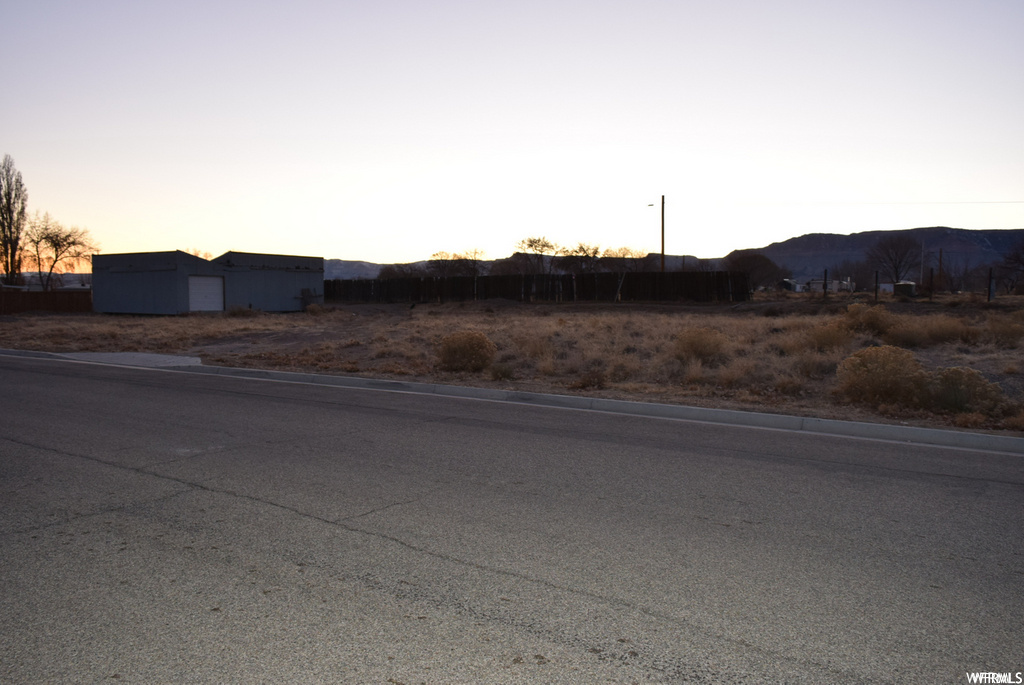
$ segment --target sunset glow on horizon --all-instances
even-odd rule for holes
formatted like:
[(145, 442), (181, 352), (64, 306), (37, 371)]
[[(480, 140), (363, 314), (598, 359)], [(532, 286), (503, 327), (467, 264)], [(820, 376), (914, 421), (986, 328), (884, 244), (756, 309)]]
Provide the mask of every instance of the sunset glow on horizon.
[(660, 197), (666, 195), (666, 252), (712, 258), (813, 232), (840, 233), (936, 226), (976, 229), (1024, 229), (1024, 4), (1015, 0), (816, 2), (530, 2), (295, 2), (78, 3), (42, 0), (3, 9), (11, 69), (6, 73), (0, 154), (11, 154), (29, 192), (29, 211), (48, 212), (64, 224), (86, 227), (106, 253), (184, 249), (300, 254), (384, 263), (427, 259), (433, 252), (481, 249), (490, 260), (510, 255), (523, 237), (544, 236), (559, 244), (660, 250)]

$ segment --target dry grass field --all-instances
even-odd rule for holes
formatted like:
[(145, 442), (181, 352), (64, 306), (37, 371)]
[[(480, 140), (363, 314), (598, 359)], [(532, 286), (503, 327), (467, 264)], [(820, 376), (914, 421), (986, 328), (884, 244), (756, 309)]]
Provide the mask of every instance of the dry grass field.
[(1024, 430), (1024, 298), (1002, 298), (992, 305), (964, 296), (928, 301), (872, 303), (868, 298), (793, 295), (733, 305), (524, 304), (502, 301), (424, 305), (352, 305), (314, 308), (307, 313), (269, 314), (248, 311), (173, 317), (147, 317), (86, 314), (34, 314), (0, 317), (0, 348), (52, 351), (146, 351), (200, 356), (206, 364), (301, 371), (606, 397), (825, 417), (1008, 432)]

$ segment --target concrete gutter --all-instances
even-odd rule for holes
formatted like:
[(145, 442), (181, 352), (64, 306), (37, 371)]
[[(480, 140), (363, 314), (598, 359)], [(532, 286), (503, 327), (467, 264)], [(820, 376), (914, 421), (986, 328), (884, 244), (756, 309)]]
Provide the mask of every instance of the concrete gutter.
[(150, 368), (169, 368), (201, 365), (202, 361), (199, 357), (192, 357), (162, 354), (129, 352), (119, 353), (106, 353), (84, 352), (82, 353), (63, 353), (61, 357), (74, 360), (123, 366)]
[(571, 396), (426, 383), (202, 365), (200, 358), (143, 353), (52, 353), (0, 350), (0, 354), (40, 358), (64, 359), (73, 361), (216, 375), (367, 390), (410, 393), (568, 409), (593, 411), (676, 420), (831, 435), (846, 437), (1007, 453), (1024, 456), (1024, 438), (991, 434), (752, 412), (704, 408), (577, 396)]
[(858, 438), (999, 452), (1024, 455), (1024, 438), (957, 431), (741, 411), (716, 409), (577, 396), (570, 396), (425, 383), (209, 366), (182, 368), (189, 372), (234, 376), (362, 389), (422, 394), (532, 405), (546, 407), (607, 412), (619, 414), (757, 428), (805, 432)]

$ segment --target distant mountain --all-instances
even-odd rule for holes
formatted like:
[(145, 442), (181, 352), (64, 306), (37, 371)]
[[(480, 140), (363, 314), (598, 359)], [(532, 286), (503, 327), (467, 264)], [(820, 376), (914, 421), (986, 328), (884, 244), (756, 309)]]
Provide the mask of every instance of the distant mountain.
[(377, 277), (382, 265), (363, 261), (355, 261), (336, 259), (326, 259), (324, 263), (325, 280), (339, 279), (343, 280), (366, 279), (373, 279)]
[(846, 261), (855, 262), (864, 260), (867, 250), (877, 243), (880, 238), (896, 234), (905, 234), (922, 243), (925, 251), (931, 255), (929, 262), (936, 263), (940, 249), (947, 264), (963, 262), (978, 266), (1000, 261), (1011, 248), (1024, 240), (1024, 229), (996, 230), (973, 230), (942, 227), (931, 227), (892, 231), (870, 231), (846, 235), (817, 233), (804, 235), (753, 250), (770, 258), (777, 264), (791, 270), (797, 280), (820, 277), (825, 269), (833, 268)]
[[(936, 263), (940, 248), (947, 265), (958, 263), (979, 266), (1000, 261), (1012, 247), (1024, 241), (1024, 229), (996, 230), (973, 230), (943, 227), (931, 227), (891, 231), (870, 231), (847, 235), (819, 233), (805, 235), (752, 250), (768, 257), (777, 264), (792, 271), (795, 279), (800, 281), (821, 277), (825, 269), (832, 269), (846, 262), (856, 263), (865, 260), (866, 253), (880, 238), (898, 234), (907, 234), (922, 243), (931, 263)], [(384, 264), (328, 258), (325, 262), (325, 279), (375, 279)], [(666, 255), (666, 269), (671, 271), (694, 268), (700, 260), (712, 268), (721, 268), (722, 258), (699, 260), (692, 256)], [(491, 260), (480, 263), (485, 274), (495, 262)], [(652, 255), (647, 259), (660, 264), (660, 255)], [(428, 263), (422, 260), (413, 264), (424, 266)], [(843, 278), (844, 274), (832, 274)]]

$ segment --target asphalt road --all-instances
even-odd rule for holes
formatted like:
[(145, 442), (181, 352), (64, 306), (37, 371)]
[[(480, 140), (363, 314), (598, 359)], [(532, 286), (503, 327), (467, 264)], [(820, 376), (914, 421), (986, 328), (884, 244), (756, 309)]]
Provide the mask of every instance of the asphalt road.
[(963, 683), (973, 671), (1024, 672), (1024, 456), (505, 403), (0, 356), (0, 682), (247, 682), (453, 683), (458, 682)]

